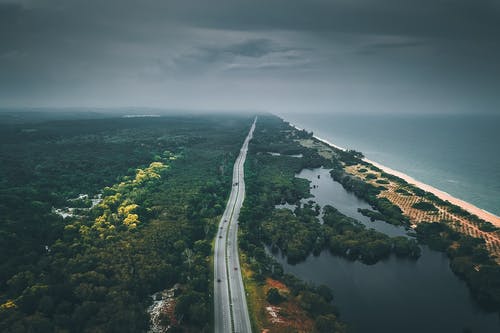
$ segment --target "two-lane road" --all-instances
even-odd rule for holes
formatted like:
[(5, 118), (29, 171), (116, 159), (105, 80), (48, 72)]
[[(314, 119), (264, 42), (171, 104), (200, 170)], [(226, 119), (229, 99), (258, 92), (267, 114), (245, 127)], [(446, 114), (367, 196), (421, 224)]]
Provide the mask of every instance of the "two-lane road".
[(239, 153), (233, 169), (233, 177), (231, 193), (225, 210), (220, 222), (217, 236), (215, 244), (214, 259), (214, 313), (215, 315), (214, 332), (251, 332), (251, 327), (239, 260), (237, 236), (238, 232), (238, 219), (240, 210), (244, 200), (245, 191), (244, 174), (244, 166), (249, 142), (252, 138), (253, 132), (255, 128), (256, 119), (255, 119)]

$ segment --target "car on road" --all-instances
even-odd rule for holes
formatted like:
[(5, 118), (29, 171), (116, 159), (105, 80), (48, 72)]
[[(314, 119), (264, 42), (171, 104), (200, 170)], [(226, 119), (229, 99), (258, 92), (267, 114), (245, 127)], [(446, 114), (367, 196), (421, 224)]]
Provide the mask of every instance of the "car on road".
[(220, 277), (219, 279), (218, 277), (217, 282), (219, 282), (220, 284), (221, 280)]
[(236, 267), (234, 267), (234, 270), (237, 271), (239, 269)]
[(219, 235), (219, 238), (222, 238), (222, 235)]

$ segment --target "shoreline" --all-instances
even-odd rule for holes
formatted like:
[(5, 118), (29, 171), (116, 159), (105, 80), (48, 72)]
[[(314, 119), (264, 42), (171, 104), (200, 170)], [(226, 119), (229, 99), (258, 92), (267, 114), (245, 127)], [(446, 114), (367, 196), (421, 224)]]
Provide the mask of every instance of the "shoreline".
[[(457, 198), (446, 192), (438, 189), (432, 186), (417, 180), (414, 178), (402, 172), (398, 171), (366, 158), (362, 160), (371, 164), (389, 174), (399, 177), (407, 182), (435, 195), (442, 200), (447, 201), (465, 210), (470, 213), (475, 215), (484, 220), (491, 223), (496, 227), (500, 227), (500, 217), (461, 199)], [(314, 135), (313, 136), (314, 138), (331, 147), (344, 151), (346, 151), (346, 148), (335, 145), (329, 141)], [(290, 126), (298, 130), (304, 130), (297, 126), (289, 122)]]

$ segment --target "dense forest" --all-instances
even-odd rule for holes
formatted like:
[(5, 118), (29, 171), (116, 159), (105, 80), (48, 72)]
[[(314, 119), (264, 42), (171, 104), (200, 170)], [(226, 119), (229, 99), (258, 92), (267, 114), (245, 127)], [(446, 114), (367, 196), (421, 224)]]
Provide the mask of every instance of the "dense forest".
[[(150, 318), (146, 310), (152, 302), (152, 294), (176, 286), (175, 314), (161, 319), (175, 332), (208, 332), (212, 330), (212, 275), (211, 268), (212, 242), (230, 190), (233, 164), (253, 118), (249, 116), (205, 115), (125, 118), (100, 116), (95, 119), (58, 119), (53, 115), (35, 118), (24, 116), (0, 125), (0, 332), (139, 332), (148, 330)], [(366, 216), (396, 225), (408, 225), (408, 219), (396, 205), (378, 195), (385, 185), (382, 181), (373, 185), (345, 173), (344, 166), (362, 162), (360, 152), (336, 150), (331, 159), (299, 144), (300, 139), (314, 140), (311, 132), (295, 130), (276, 116), (260, 115), (245, 165), (246, 197), (241, 213), (239, 242), (244, 263), (250, 268), (252, 282), (263, 286), (269, 277), (286, 285), (290, 294), (271, 287), (266, 293), (266, 302), (273, 306), (288, 301), (296, 303), (313, 323), (316, 332), (346, 332), (347, 328), (335, 307), (335, 292), (326, 287), (307, 284), (288, 274), (268, 253), (280, 252), (293, 264), (326, 250), (348, 259), (374, 264), (393, 254), (415, 260), (421, 255), (416, 239), (389, 236), (370, 229), (331, 206), (319, 207), (311, 197), (308, 181), (294, 176), (303, 169), (323, 166), (332, 170), (330, 175), (348, 190), (371, 204), (372, 208), (359, 211)], [(500, 303), (500, 269), (485, 250), (483, 241), (455, 232), (442, 223), (420, 223), (416, 229), (418, 241), (449, 255), (453, 271), (465, 279), (479, 302), (497, 311)], [(430, 194), (407, 185), (420, 198), (438, 200)], [(474, 220), (480, 229), (489, 230), (493, 226), (480, 220)], [(421, 202), (415, 208), (430, 211), (435, 207)], [(368, 175), (377, 168), (367, 165), (363, 172)], [(280, 204), (296, 205), (294, 209), (276, 208)]]
[[(230, 187), (232, 165), (251, 122), (248, 116), (173, 116), (154, 118), (43, 121), (6, 124), (0, 130), (0, 211), (0, 332), (144, 332), (150, 324), (146, 309), (151, 302), (151, 293), (180, 284), (175, 313), (179, 326), (196, 331), (209, 331), (211, 320), (211, 274), (209, 259), (218, 216), (222, 212)], [(75, 200), (81, 193), (93, 198), (100, 193), (101, 201), (91, 209), (79, 209), (75, 215), (64, 218), (55, 213), (54, 208), (89, 206), (87, 200)]]

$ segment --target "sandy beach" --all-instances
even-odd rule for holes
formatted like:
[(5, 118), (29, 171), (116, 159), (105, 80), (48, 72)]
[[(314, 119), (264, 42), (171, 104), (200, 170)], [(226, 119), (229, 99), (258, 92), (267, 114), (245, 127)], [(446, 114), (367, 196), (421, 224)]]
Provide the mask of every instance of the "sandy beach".
[[(472, 204), (458, 198), (454, 197), (448, 193), (438, 189), (432, 186), (419, 181), (404, 173), (393, 169), (371, 160), (364, 158), (363, 160), (373, 165), (387, 173), (399, 177), (407, 182), (435, 195), (439, 198), (462, 208), (470, 213), (475, 215), (484, 220), (489, 222), (498, 227), (500, 227), (500, 218), (494, 214), (484, 210)], [(318, 140), (334, 148), (346, 151), (346, 149), (336, 145), (320, 137), (313, 136)], [(292, 124), (289, 125), (301, 131), (302, 129)]]
[(375, 166), (387, 173), (391, 174), (403, 179), (407, 182), (416, 186), (428, 192), (432, 193), (441, 199), (449, 202), (462, 208), (470, 213), (475, 215), (484, 220), (489, 222), (498, 227), (500, 227), (500, 218), (494, 214), (484, 210), (472, 204), (458, 198), (454, 197), (448, 193), (440, 190), (432, 186), (419, 181), (410, 176), (398, 171), (385, 166), (373, 161), (367, 159), (363, 159), (367, 162)]

